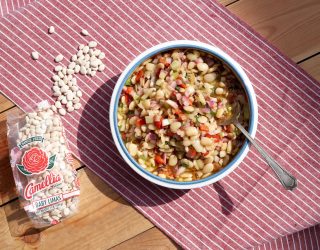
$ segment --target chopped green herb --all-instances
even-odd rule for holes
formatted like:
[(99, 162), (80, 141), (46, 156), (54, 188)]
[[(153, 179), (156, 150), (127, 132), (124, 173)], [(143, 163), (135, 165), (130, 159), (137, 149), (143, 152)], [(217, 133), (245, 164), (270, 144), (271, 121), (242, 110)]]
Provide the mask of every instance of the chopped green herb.
[(147, 160), (147, 157), (145, 155), (141, 155), (140, 158), (141, 159), (145, 161)]
[(196, 122), (197, 127), (200, 123), (198, 119), (199, 119), (200, 115), (198, 114), (195, 116)]
[(183, 163), (182, 162), (181, 167), (185, 167), (188, 168), (190, 166), (186, 163)]
[(234, 134), (237, 136), (241, 134), (241, 132), (236, 126), (234, 129)]
[[(178, 77), (179, 73), (179, 72), (172, 71), (170, 72), (173, 78), (174, 79), (176, 79)], [(172, 72), (173, 73), (171, 73), (171, 72)]]
[(126, 86), (131, 86), (131, 78), (128, 78), (125, 83)]

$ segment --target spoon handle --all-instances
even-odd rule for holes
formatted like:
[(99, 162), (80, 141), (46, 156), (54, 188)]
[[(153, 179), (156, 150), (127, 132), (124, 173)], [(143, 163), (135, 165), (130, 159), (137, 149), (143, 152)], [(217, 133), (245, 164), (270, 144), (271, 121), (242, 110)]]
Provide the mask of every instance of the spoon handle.
[(297, 187), (297, 181), (295, 177), (294, 177), (285, 170), (267, 153), (250, 135), (242, 125), (237, 121), (234, 122), (234, 123), (246, 137), (255, 147), (264, 158), (267, 162), (270, 167), (272, 168), (283, 187), (288, 190), (292, 190)]

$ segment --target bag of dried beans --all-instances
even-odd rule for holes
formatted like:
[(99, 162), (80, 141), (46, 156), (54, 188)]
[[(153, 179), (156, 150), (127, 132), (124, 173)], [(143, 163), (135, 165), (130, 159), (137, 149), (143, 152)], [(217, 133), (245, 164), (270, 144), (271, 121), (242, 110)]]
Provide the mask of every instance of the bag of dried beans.
[(12, 170), (20, 200), (22, 205), (35, 226), (39, 228), (56, 224), (68, 217), (76, 212), (78, 203), (78, 197), (80, 193), (79, 184), (77, 173), (73, 167), (73, 159), (69, 149), (64, 130), (60, 117), (52, 111), (48, 102), (43, 100), (34, 110), (26, 109), (27, 113), (15, 110), (8, 114), (7, 122), (8, 132), (8, 139)]

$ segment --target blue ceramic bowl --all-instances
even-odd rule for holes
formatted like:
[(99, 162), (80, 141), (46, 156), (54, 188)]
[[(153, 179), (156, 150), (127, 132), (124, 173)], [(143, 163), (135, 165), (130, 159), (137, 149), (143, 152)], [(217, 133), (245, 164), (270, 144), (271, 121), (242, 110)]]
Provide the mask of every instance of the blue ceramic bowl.
[(247, 139), (231, 162), (218, 172), (204, 179), (187, 182), (180, 182), (172, 180), (168, 180), (154, 175), (139, 165), (134, 158), (130, 155), (123, 142), (118, 127), (117, 115), (119, 99), (124, 85), (126, 81), (131, 75), (137, 67), (147, 59), (159, 53), (170, 50), (180, 48), (185, 49), (189, 48), (203, 51), (213, 55), (218, 58), (230, 67), (237, 76), (247, 95), (250, 109), (250, 118), (248, 131), (252, 137), (254, 137), (257, 129), (258, 119), (258, 108), (254, 90), (247, 76), (239, 64), (223, 51), (217, 48), (207, 44), (195, 41), (180, 40), (163, 43), (155, 46), (147, 50), (134, 59), (126, 68), (119, 78), (114, 89), (110, 105), (110, 123), (113, 139), (120, 153), (123, 158), (133, 170), (146, 179), (154, 183), (165, 187), (177, 189), (188, 189), (202, 187), (216, 182), (231, 173), (241, 162), (250, 150)]

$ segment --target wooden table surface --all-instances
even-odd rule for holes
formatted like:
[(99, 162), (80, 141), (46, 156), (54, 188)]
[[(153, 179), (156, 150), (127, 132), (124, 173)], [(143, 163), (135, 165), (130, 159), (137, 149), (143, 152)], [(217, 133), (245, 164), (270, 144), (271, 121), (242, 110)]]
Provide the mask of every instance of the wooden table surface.
[[(6, 119), (8, 111), (19, 108), (0, 93), (0, 224), (0, 249), (27, 249), (31, 248), (50, 249), (172, 249), (178, 248), (171, 240), (93, 173), (86, 167), (76, 160), (76, 165), (81, 184), (81, 200), (78, 214), (60, 224), (45, 230), (34, 229), (28, 220), (24, 211), (20, 209), (18, 200), (9, 163), (8, 149), (6, 135)], [(320, 0), (273, 0), (221, 0), (220, 2), (250, 25), (268, 40), (320, 82)]]

